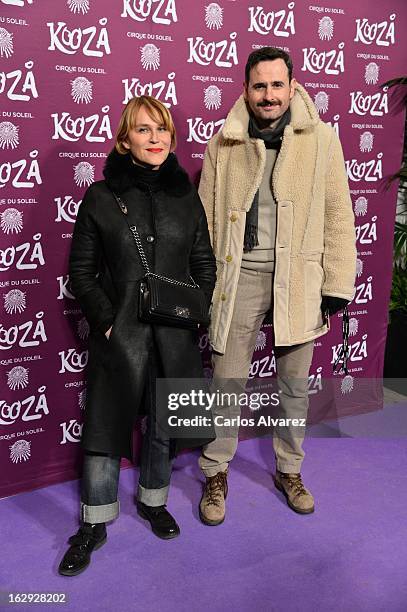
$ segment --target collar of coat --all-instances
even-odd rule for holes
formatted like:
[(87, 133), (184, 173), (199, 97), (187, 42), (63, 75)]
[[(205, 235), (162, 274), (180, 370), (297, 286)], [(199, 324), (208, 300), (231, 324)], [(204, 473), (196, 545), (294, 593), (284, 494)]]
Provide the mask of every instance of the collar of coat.
[[(310, 97), (302, 86), (297, 84), (295, 88), (295, 92), (290, 104), (291, 117), (290, 126), (295, 131), (300, 131), (315, 126), (320, 120), (318, 113)], [(222, 130), (222, 135), (226, 140), (244, 141), (250, 138), (248, 132), (249, 115), (243, 95), (241, 95), (229, 112)]]
[[(140, 182), (135, 170), (130, 154), (121, 155), (114, 148), (108, 155), (103, 172), (106, 183), (110, 189), (119, 194), (123, 193), (135, 187), (137, 187), (143, 190), (147, 189), (146, 185)], [(167, 159), (157, 172), (159, 172), (159, 188), (169, 195), (180, 197), (189, 193), (191, 187), (191, 183), (187, 173), (179, 164), (176, 155), (171, 152)]]

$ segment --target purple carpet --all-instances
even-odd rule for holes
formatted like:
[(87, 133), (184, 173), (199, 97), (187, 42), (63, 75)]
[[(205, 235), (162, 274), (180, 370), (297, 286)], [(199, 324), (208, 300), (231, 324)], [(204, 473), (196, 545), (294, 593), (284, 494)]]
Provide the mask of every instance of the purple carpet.
[[(181, 525), (181, 537), (171, 541), (158, 540), (136, 514), (132, 496), (137, 474), (131, 469), (122, 471), (120, 483), (121, 517), (109, 527), (107, 544), (94, 553), (90, 567), (81, 575), (71, 578), (60, 577), (55, 570), (66, 547), (66, 538), (77, 530), (78, 480), (0, 500), (0, 517), (2, 529), (0, 591), (4, 602), (6, 592), (64, 592), (68, 602), (64, 605), (18, 605), (19, 610), (43, 609), (120, 611), (135, 610), (164, 612), (273, 611), (279, 612), (340, 611), (405, 612), (407, 607), (407, 447), (405, 439), (310, 438), (305, 443), (304, 481), (316, 497), (316, 512), (307, 516), (297, 515), (288, 508), (281, 494), (274, 489), (271, 474), (274, 469), (270, 438), (242, 442), (231, 469), (227, 520), (219, 527), (206, 527), (200, 523), (197, 512), (201, 491), (201, 477), (194, 454), (183, 455), (177, 459), (168, 506)], [(11, 609), (3, 603), (1, 609)]]

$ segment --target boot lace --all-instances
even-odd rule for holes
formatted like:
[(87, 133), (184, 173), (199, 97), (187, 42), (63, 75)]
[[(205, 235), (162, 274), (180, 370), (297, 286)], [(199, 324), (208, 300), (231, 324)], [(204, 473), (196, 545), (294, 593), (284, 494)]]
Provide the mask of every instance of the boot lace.
[(227, 492), (227, 476), (226, 472), (220, 472), (212, 477), (208, 478), (206, 486), (206, 499), (207, 505), (219, 506), (222, 500), (222, 493), (225, 499), (226, 498)]

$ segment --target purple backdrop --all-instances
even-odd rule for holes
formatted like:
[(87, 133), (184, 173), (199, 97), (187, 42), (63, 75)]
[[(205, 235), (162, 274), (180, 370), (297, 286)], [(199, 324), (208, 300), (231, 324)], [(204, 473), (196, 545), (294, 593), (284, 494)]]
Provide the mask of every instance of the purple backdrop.
[[(253, 49), (270, 44), (285, 48), (293, 56), (295, 76), (313, 98), (323, 120), (335, 126), (343, 144), (358, 230), (358, 274), (355, 298), (351, 308), (351, 348), (350, 375), (338, 377), (342, 414), (355, 409), (373, 409), (380, 405), (380, 394), (373, 392), (359, 408), (352, 399), (360, 379), (381, 377), (382, 371), (392, 264), (392, 243), (397, 186), (385, 189), (386, 178), (398, 169), (401, 157), (404, 115), (389, 93), (378, 88), (381, 83), (405, 72), (405, 46), (401, 26), (407, 15), (405, 0), (372, 3), (368, 0), (325, 0), (314, 5), (301, 0), (264, 2), (221, 0), (215, 4), (202, 0), (124, 0), (110, 3), (93, 0), (0, 0), (0, 385), (0, 497), (76, 476), (82, 415), (86, 391), (83, 372), (86, 365), (88, 325), (67, 287), (67, 263), (73, 226), (82, 196), (88, 184), (99, 178), (124, 102), (144, 92), (159, 98), (171, 108), (179, 134), (178, 155), (182, 164), (197, 179), (206, 142), (222, 125), (229, 108), (241, 92), (246, 57)], [(335, 317), (330, 334), (317, 342), (310, 380), (310, 397), (318, 395), (320, 376), (329, 376), (341, 337), (339, 317)], [(250, 376), (262, 378), (273, 376), (275, 367), (270, 330), (266, 325), (259, 335)], [(202, 349), (207, 343), (207, 336), (201, 337)]]

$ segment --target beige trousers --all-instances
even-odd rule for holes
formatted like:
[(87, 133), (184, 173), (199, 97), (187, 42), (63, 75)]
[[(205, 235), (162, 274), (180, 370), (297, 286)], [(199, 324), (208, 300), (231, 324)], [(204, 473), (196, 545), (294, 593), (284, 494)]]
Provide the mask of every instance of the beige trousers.
[[(247, 382), (252, 358), (257, 338), (265, 316), (272, 309), (273, 281), (272, 273), (241, 269), (231, 325), (224, 354), (213, 353), (214, 377), (212, 387), (242, 392)], [(313, 353), (314, 341), (287, 347), (275, 347), (274, 351), (276, 359), (277, 383), (280, 395), (279, 417), (292, 418), (306, 418), (308, 409), (308, 377)], [(236, 451), (238, 440), (238, 427), (228, 429), (226, 436), (224, 428), (216, 427), (216, 439), (204, 447), (198, 463), (206, 476), (213, 476), (218, 472), (226, 470)], [(299, 473), (304, 455), (302, 447), (305, 429), (296, 427), (294, 432), (289, 428), (278, 428), (273, 435), (273, 444), (278, 470), (287, 473)], [(240, 415), (240, 406), (227, 406), (228, 416)], [(224, 406), (218, 405), (213, 408), (214, 416), (225, 410)]]

